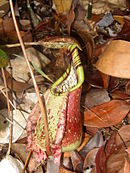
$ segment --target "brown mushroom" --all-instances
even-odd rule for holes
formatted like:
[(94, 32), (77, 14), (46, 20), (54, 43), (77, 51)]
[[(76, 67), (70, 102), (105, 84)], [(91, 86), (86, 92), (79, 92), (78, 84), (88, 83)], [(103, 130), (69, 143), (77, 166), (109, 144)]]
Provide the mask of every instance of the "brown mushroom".
[(96, 64), (96, 68), (101, 72), (107, 75), (109, 75), (114, 77), (130, 79), (130, 42), (121, 40), (114, 40), (110, 42), (110, 43), (106, 48), (100, 58), (97, 62)]

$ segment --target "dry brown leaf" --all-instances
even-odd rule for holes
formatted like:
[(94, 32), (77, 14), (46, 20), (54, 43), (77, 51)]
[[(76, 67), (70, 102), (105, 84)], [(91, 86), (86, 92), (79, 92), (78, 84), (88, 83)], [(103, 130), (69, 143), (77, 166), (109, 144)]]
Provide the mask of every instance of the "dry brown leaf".
[(104, 89), (96, 89), (94, 88), (92, 89), (88, 92), (87, 93), (85, 97), (85, 106), (89, 108), (89, 109), (93, 107), (109, 101), (110, 101), (110, 98), (107, 91)]
[(94, 127), (90, 127), (86, 126), (85, 128), (87, 133), (92, 136), (93, 136), (98, 132), (98, 128)]
[(122, 91), (118, 90), (117, 90), (113, 92), (112, 91), (111, 95), (113, 99), (119, 99), (126, 100), (130, 98), (130, 95), (129, 95)]
[[(127, 16), (124, 17), (124, 24), (120, 33), (119, 33), (119, 36), (121, 38), (129, 41), (130, 40), (130, 29), (129, 28), (130, 28), (130, 17)], [(129, 3), (130, 4), (130, 3)], [(130, 6), (130, 5), (129, 6)]]
[(55, 5), (56, 9), (56, 13), (59, 14), (68, 13), (71, 7), (72, 1), (73, 0), (65, 0), (67, 1), (61, 0), (53, 0), (53, 5)]
[(130, 80), (129, 80), (125, 87), (126, 94), (130, 95)]
[(99, 105), (90, 109), (86, 108), (85, 112), (84, 113), (84, 125), (87, 126), (92, 127), (96, 127), (100, 128), (107, 127), (118, 124), (119, 123), (122, 121), (129, 111), (130, 110), (130, 106), (127, 102), (120, 100), (112, 100), (112, 101)]
[(11, 89), (13, 89), (13, 91), (18, 92), (22, 92), (28, 88), (30, 87), (30, 85), (26, 83), (17, 81), (13, 78), (12, 77), (9, 72), (5, 70), (5, 74), (7, 82), (7, 86)]
[(80, 151), (81, 152), (79, 152), (82, 157), (85, 158), (86, 154), (91, 150), (94, 148), (97, 148), (102, 146), (103, 144), (103, 137), (100, 131), (98, 131), (95, 136), (92, 137)]
[(127, 126), (122, 126), (118, 131), (118, 133), (116, 137), (116, 144), (119, 145), (123, 143), (124, 142), (125, 142), (127, 146), (127, 144), (126, 142), (130, 141), (130, 125), (125, 125)]
[(75, 17), (75, 11), (74, 11), (78, 3), (78, 0), (73, 0), (71, 6), (71, 8), (68, 15), (67, 20), (67, 28), (69, 36), (70, 34), (70, 30), (71, 26), (74, 21)]
[(75, 13), (73, 8), (72, 8), (69, 13), (67, 21), (67, 27), (68, 33), (70, 36), (70, 32), (71, 26), (75, 18)]
[(70, 157), (66, 158), (68, 157), (65, 158), (64, 156), (63, 159), (62, 164), (64, 168), (71, 170), (73, 169), (72, 163)]
[(6, 0), (0, 0), (0, 17), (2, 17), (8, 12), (9, 8), (9, 2)]
[(21, 144), (13, 143), (12, 146), (12, 151), (13, 153), (17, 153), (18, 156), (19, 154), (19, 157), (23, 160), (21, 161), (25, 162), (28, 154), (28, 152), (26, 152), (26, 145), (25, 144)]
[[(14, 25), (13, 20), (12, 18), (5, 18), (7, 19), (2, 20), (4, 19), (0, 19), (0, 36), (2, 40), (6, 40), (7, 36), (11, 41), (18, 41), (18, 37), (17, 37)], [(22, 33), (21, 33), (22, 35), (24, 34)]]
[(127, 156), (125, 159), (124, 172), (125, 173), (130, 173), (130, 145), (127, 150), (128, 155)]
[(129, 159), (130, 159), (130, 145), (127, 150)]
[(114, 132), (110, 137), (108, 141), (106, 141), (106, 144), (100, 147), (98, 151), (95, 159), (96, 165), (96, 172), (98, 173), (101, 172), (99, 173), (104, 173), (108, 172), (105, 170), (107, 169), (106, 166), (106, 162), (107, 160), (113, 152), (117, 149), (115, 143), (116, 133)]
[(98, 151), (99, 148), (95, 148), (91, 150), (90, 150), (86, 156), (84, 162), (84, 167), (83, 165), (84, 170), (88, 169), (89, 168), (93, 168), (91, 167), (95, 166), (95, 161), (96, 155)]
[[(26, 150), (26, 145), (25, 144), (21, 144), (13, 143), (12, 146), (12, 152), (19, 156), (22, 161), (25, 162), (28, 155), (28, 152)], [(31, 158), (28, 164), (28, 170), (31, 172), (37, 170), (37, 167), (41, 164), (39, 164), (36, 162), (35, 161), (32, 157)]]
[(77, 172), (82, 172), (83, 170), (83, 160), (79, 153), (76, 151), (71, 151), (71, 159), (73, 167), (73, 170)]
[(107, 42), (101, 45), (95, 45), (94, 49), (93, 56), (98, 57), (103, 53), (106, 47), (110, 42), (112, 40), (108, 40)]
[(116, 173), (116, 172), (120, 173), (124, 173), (123, 169), (124, 171), (124, 167), (125, 159), (126, 154), (124, 150), (122, 150), (118, 151), (118, 152), (111, 155), (108, 159), (106, 164), (107, 170), (107, 172), (112, 173)]
[(116, 77), (130, 79), (130, 46), (130, 42), (122, 40), (112, 40), (109, 45), (107, 45), (106, 49), (105, 49), (100, 58), (97, 62), (96, 64), (96, 68), (103, 73), (111, 76)]
[(125, 158), (124, 173), (130, 173), (130, 165), (129, 161)]

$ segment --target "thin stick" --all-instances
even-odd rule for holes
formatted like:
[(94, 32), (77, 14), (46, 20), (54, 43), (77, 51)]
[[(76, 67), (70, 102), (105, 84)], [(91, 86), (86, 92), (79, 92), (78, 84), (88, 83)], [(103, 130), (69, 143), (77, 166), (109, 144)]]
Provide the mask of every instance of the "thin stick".
[(28, 155), (25, 162), (24, 167), (22, 171), (22, 173), (24, 173), (28, 164), (29, 161), (32, 153), (32, 151), (29, 151)]
[(22, 50), (26, 61), (31, 75), (33, 82), (34, 87), (37, 95), (41, 110), (41, 113), (43, 117), (45, 130), (46, 142), (46, 151), (49, 156), (51, 154), (50, 149), (49, 136), (48, 127), (47, 118), (45, 112), (45, 111), (42, 100), (40, 94), (39, 89), (36, 82), (33, 72), (31, 68), (31, 67), (28, 56), (27, 55), (23, 41), (21, 36), (19, 30), (15, 16), (14, 10), (13, 8), (13, 4), (12, 0), (9, 0), (11, 9), (11, 11), (14, 23), (18, 38), (21, 45)]
[[(5, 47), (9, 48), (18, 47), (22, 45), (20, 43), (16, 43), (14, 44), (10, 44), (0, 45), (1, 48), (5, 48)], [(24, 45), (28, 46), (32, 46), (41, 45), (43, 44), (39, 41), (40, 42), (24, 42)]]
[(7, 85), (5, 74), (3, 67), (2, 69), (1, 67), (3, 79), (5, 87), (6, 96), (7, 100), (8, 111), (8, 115), (9, 119), (12, 123), (9, 122), (9, 145), (7, 154), (9, 155), (11, 150), (12, 142), (12, 134), (13, 126), (12, 122), (13, 124), (13, 119), (11, 114), (11, 110), (9, 100), (8, 90)]
[(6, 120), (13, 125), (15, 123), (13, 123), (14, 121), (21, 129), (25, 130), (25, 128), (21, 125), (18, 123), (19, 122), (14, 119), (13, 120), (13, 122), (12, 121), (11, 121), (1, 113), (0, 114), (5, 120)]
[[(13, 103), (12, 103), (10, 99), (9, 98), (9, 102), (14, 109), (16, 110), (16, 108)], [(7, 98), (7, 97), (3, 90), (0, 88), (1, 93), (5, 96), (6, 100)]]
[[(8, 98), (10, 105), (15, 109), (13, 110), (18, 110), (16, 108), (9, 98)], [(26, 129), (24, 128), (13, 118), (13, 121), (20, 127), (24, 130)], [(6, 99), (7, 99), (7, 96), (6, 95), (0, 87), (1, 94), (2, 93), (3, 94)], [(13, 124), (8, 118), (4, 117), (5, 119)], [(1, 115), (2, 115), (2, 114), (1, 113)], [(24, 118), (25, 120), (25, 117)]]

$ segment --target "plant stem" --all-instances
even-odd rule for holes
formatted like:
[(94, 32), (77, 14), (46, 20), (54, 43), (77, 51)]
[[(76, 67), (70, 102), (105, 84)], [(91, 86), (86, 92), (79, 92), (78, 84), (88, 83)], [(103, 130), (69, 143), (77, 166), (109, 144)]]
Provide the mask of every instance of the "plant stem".
[(32, 152), (33, 151), (29, 151), (28, 155), (26, 159), (24, 167), (22, 171), (22, 173), (24, 173), (26, 169), (28, 163), (30, 159)]
[[(9, 48), (18, 47), (22, 45), (20, 43), (16, 43), (14, 44), (10, 44), (0, 45), (1, 48), (5, 48), (5, 47)], [(24, 42), (24, 45), (31, 46), (41, 45), (43, 44), (39, 41), (37, 42)]]
[(15, 16), (13, 5), (12, 0), (9, 0), (12, 14), (12, 16), (14, 23), (18, 38), (21, 45), (21, 46), (23, 53), (24, 56), (28, 66), (33, 82), (34, 87), (37, 95), (41, 110), (41, 113), (43, 117), (45, 130), (46, 142), (46, 151), (49, 156), (51, 154), (50, 149), (49, 136), (48, 127), (47, 118), (45, 112), (45, 111), (42, 100), (40, 94), (39, 89), (37, 84), (32, 70), (31, 67), (28, 56), (27, 55), (23, 41), (21, 36), (19, 30)]
[(7, 154), (9, 155), (11, 150), (12, 142), (12, 137), (13, 123), (13, 118), (12, 118), (10, 105), (8, 91), (6, 79), (4, 69), (2, 68), (1, 67), (3, 79), (5, 87), (6, 96), (7, 100), (8, 112), (8, 116), (10, 121), (9, 124), (9, 145)]

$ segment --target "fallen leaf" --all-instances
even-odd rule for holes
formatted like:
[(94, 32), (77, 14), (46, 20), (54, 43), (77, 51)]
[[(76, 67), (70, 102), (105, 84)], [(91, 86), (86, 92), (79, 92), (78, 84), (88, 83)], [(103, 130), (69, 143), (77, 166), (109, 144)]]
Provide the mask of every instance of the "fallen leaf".
[(91, 150), (87, 153), (87, 154), (84, 161), (83, 169), (85, 170), (89, 168), (89, 169), (95, 167), (95, 161), (96, 155), (99, 149), (100, 148), (95, 148)]
[(130, 95), (130, 80), (129, 80), (126, 85), (125, 88), (126, 94)]
[[(27, 118), (28, 118), (29, 114), (23, 111), (21, 111), (17, 109), (15, 111), (15, 108), (12, 112), (13, 116), (14, 114), (13, 121), (13, 129), (12, 142), (16, 142), (22, 135), (25, 135), (25, 130)], [(0, 143), (3, 144), (7, 144), (9, 141), (9, 124), (8, 113), (8, 109), (2, 109), (4, 110), (0, 110)]]
[(86, 11), (78, 4), (76, 10), (77, 8), (76, 15), (76, 20), (79, 21), (83, 20), (84, 19), (86, 15)]
[(124, 173), (130, 173), (130, 165), (129, 161), (125, 158)]
[(130, 36), (130, 28), (129, 30), (130, 26), (130, 17), (126, 16), (124, 18), (124, 24), (120, 33), (118, 34), (119, 38), (121, 38), (125, 40), (128, 40), (129, 42), (130, 38), (129, 40)]
[[(84, 113), (84, 126), (94, 127), (103, 128), (103, 127), (107, 127), (118, 124), (119, 123), (123, 120), (129, 111), (130, 110), (130, 106), (127, 102), (120, 100), (113, 100), (106, 103), (96, 106), (91, 109), (86, 108), (86, 109)], [(118, 115), (118, 119), (117, 117)]]
[[(96, 65), (95, 65), (98, 70), (103, 73), (114, 77), (123, 78), (129, 79), (130, 77), (129, 67), (130, 65), (130, 42), (122, 40), (112, 40), (109, 45), (107, 45), (106, 49), (104, 51), (100, 57), (100, 58), (96, 63)], [(122, 60), (123, 58), (123, 62)]]
[[(13, 59), (10, 60), (10, 63), (6, 69), (7, 69), (9, 73), (10, 71), (10, 66), (12, 70), (12, 75), (14, 79), (21, 82), (26, 81), (30, 80), (29, 79), (29, 72), (30, 74), (28, 67), (28, 66), (23, 55), (24, 54), (18, 53), (18, 54), (14, 54)], [(32, 47), (26, 49), (26, 52), (29, 58), (29, 60), (39, 68), (41, 69), (46, 66), (46, 65), (50, 63), (50, 61), (46, 56), (36, 49)]]
[(85, 99), (85, 107), (88, 107), (89, 109), (93, 107), (109, 101), (110, 101), (110, 98), (107, 91), (104, 89), (96, 89), (94, 88), (92, 89), (86, 94)]
[(110, 40), (105, 43), (101, 45), (95, 45), (94, 49), (93, 56), (98, 57), (102, 54), (106, 47), (110, 42)]
[(121, 173), (126, 173), (122, 170), (124, 169), (125, 158), (126, 154), (124, 150), (125, 149), (114, 152), (116, 153), (111, 154), (111, 155), (108, 159), (106, 163), (106, 166), (107, 172), (112, 173), (118, 172)]
[(93, 136), (98, 132), (98, 128), (94, 127), (91, 127), (85, 126), (86, 131), (89, 135)]
[(127, 146), (127, 142), (130, 141), (130, 125), (124, 125), (126, 126), (122, 126), (118, 131), (116, 138), (116, 144), (119, 145), (123, 143), (125, 143), (126, 147)]
[(86, 155), (91, 149), (98, 147), (101, 147), (103, 144), (103, 138), (101, 132), (98, 131), (95, 136), (91, 138), (81, 150), (79, 153), (84, 159)]
[(70, 36), (70, 30), (71, 26), (74, 21), (75, 17), (75, 12), (74, 11), (78, 3), (78, 0), (73, 0), (71, 5), (71, 9), (70, 9), (67, 19), (68, 17), (67, 23), (67, 27), (68, 33)]
[(73, 167), (73, 170), (77, 172), (82, 172), (83, 170), (83, 159), (82, 158), (77, 151), (71, 151), (71, 159)]
[(1, 0), (0, 3), (0, 17), (2, 17), (8, 12), (9, 8), (9, 2), (6, 0)]
[(14, 143), (12, 145), (12, 152), (16, 154), (17, 152), (17, 154), (21, 159), (24, 163), (25, 162), (28, 154), (28, 152), (26, 152), (26, 144), (22, 144)]
[(5, 70), (5, 74), (7, 82), (7, 84), (8, 88), (9, 88), (16, 92), (22, 92), (31, 86), (31, 85), (26, 83), (17, 81), (13, 78), (9, 72)]
[[(0, 37), (1, 40), (6, 42), (7, 40), (7, 39), (11, 41), (12, 42), (17, 42), (18, 40), (18, 39), (14, 25), (13, 19), (11, 18), (6, 18), (3, 20), (4, 19), (0, 19), (0, 35), (1, 39)], [(20, 31), (21, 35), (23, 35), (23, 33), (24, 32)]]
[(71, 7), (72, 0), (65, 0), (67, 1), (61, 0), (53, 0), (53, 5), (55, 5), (56, 9), (55, 9), (57, 14), (59, 14), (68, 13)]
[(22, 29), (22, 30), (27, 31), (29, 31), (31, 29), (31, 25), (30, 20), (24, 19), (19, 21), (21, 25)]
[(128, 155), (127, 156), (125, 159), (124, 172), (125, 173), (130, 173), (130, 145), (127, 150)]
[(108, 172), (106, 170), (106, 162), (109, 156), (114, 152), (116, 148), (115, 141), (116, 137), (116, 133), (113, 133), (110, 137), (108, 141), (104, 146), (100, 147), (100, 148), (97, 153), (95, 161), (96, 163), (96, 173), (104, 173)]
[[(4, 20), (0, 19), (0, 36), (4, 36), (4, 35), (9, 33), (10, 32), (15, 31), (14, 22), (13, 24), (13, 19), (11, 18), (7, 18)], [(8, 26), (8, 27), (7, 28), (7, 26)]]
[(124, 92), (120, 90), (115, 90), (114, 92), (110, 93), (110, 94), (113, 99), (117, 99), (126, 100), (130, 98), (130, 96)]
[(63, 167), (65, 167), (67, 169), (72, 170), (73, 168), (72, 163), (70, 157), (65, 157), (67, 158), (63, 157), (63, 159), (62, 163)]
[(10, 155), (6, 155), (6, 157), (0, 161), (0, 172), (8, 172), (9, 171), (13, 173), (18, 172), (16, 173), (21, 173), (23, 168), (23, 165), (21, 161), (17, 159)]
[(127, 150), (128, 156), (130, 159), (130, 145)]

